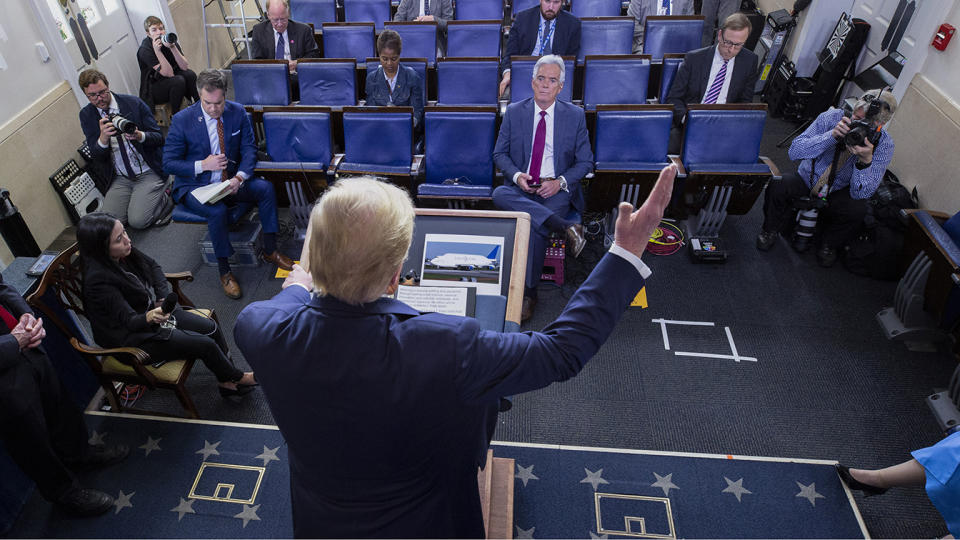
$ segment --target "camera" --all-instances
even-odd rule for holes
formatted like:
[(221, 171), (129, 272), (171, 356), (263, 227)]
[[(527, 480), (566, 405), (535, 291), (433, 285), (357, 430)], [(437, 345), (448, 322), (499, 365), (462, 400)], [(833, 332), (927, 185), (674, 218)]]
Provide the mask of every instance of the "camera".
[(165, 44), (171, 45), (177, 43), (178, 39), (177, 34), (172, 32), (162, 34), (161, 41)]
[(820, 197), (814, 197), (805, 196), (797, 198), (794, 202), (794, 208), (799, 211), (814, 210), (821, 210), (827, 206), (827, 199)]
[[(876, 97), (868, 93), (860, 98), (867, 103), (867, 108), (863, 119), (851, 121), (849, 125), (850, 128), (843, 141), (846, 146), (861, 146), (866, 138), (872, 145), (876, 146), (881, 136), (880, 124), (878, 125), (877, 118), (883, 110), (890, 110), (890, 106), (880, 98), (884, 90), (882, 88)], [(850, 119), (852, 113), (845, 112), (843, 115)]]
[(819, 211), (827, 207), (827, 201), (825, 198), (804, 196), (796, 199), (793, 204), (797, 211), (796, 224), (792, 241), (794, 250), (801, 253), (806, 251), (809, 247), (816, 230)]
[(138, 130), (138, 126), (132, 121), (118, 114), (114, 113), (109, 115), (108, 117), (113, 125), (119, 132), (127, 134), (133, 134)]

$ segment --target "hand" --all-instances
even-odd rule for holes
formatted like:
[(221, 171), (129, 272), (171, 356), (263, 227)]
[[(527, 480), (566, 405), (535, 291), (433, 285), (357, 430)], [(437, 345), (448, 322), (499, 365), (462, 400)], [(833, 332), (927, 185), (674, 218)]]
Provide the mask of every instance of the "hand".
[(161, 307), (159, 307), (146, 312), (146, 319), (149, 324), (161, 324), (165, 322), (170, 318), (170, 314), (164, 314)]
[(313, 290), (313, 282), (311, 274), (306, 271), (298, 264), (294, 264), (292, 270), (285, 279), (281, 287), (284, 289), (292, 285), (302, 285), (308, 290)]
[(230, 187), (230, 193), (235, 195), (240, 188), (242, 184), (242, 180), (238, 177), (234, 176), (233, 178), (229, 179)]
[(838, 141), (842, 139), (849, 131), (850, 118), (843, 116), (832, 131), (832, 136)]
[(544, 198), (549, 198), (556, 194), (560, 191), (560, 182), (555, 179), (540, 179), (543, 180), (540, 186), (536, 191), (537, 195)]
[(288, 60), (288, 71), (291, 72), (295, 72), (297, 69), (297, 60), (296, 60), (290, 59), (292, 60)]
[(155, 51), (159, 52), (161, 47), (163, 46), (162, 40), (160, 36), (158, 36), (153, 39), (153, 46)]
[(532, 180), (532, 176), (526, 173), (520, 173), (517, 177), (517, 185), (524, 191), (530, 193), (536, 193), (537, 188), (530, 186), (528, 182)]
[(201, 168), (205, 171), (212, 171), (223, 170), (226, 168), (228, 161), (224, 154), (219, 154), (215, 155), (211, 154), (201, 162)]
[(110, 137), (114, 136), (117, 132), (117, 130), (113, 125), (109, 118), (101, 118), (99, 123), (100, 131), (99, 140), (102, 145), (109, 145)]
[(618, 209), (614, 243), (640, 257), (644, 251), (654, 230), (661, 220), (664, 210), (670, 201), (673, 189), (673, 185), (677, 172), (677, 166), (672, 164), (661, 170), (658, 180), (642, 206), (635, 212), (631, 203), (621, 202)]
[(510, 76), (511, 72), (507, 70), (504, 74), (499, 86), (499, 92), (498, 97), (503, 97), (504, 94), (507, 87), (509, 86), (511, 78)]
[(874, 145), (865, 137), (862, 145), (847, 146), (848, 150), (853, 154), (857, 156), (860, 162), (864, 164), (868, 164), (872, 163), (872, 157), (874, 149)]
[(124, 134), (124, 138), (129, 141), (140, 142), (141, 138), (144, 134), (140, 130), (136, 130), (133, 134)]
[(434, 21), (435, 17), (432, 15), (423, 15), (425, 16), (420, 16), (416, 18), (416, 21)]
[(42, 322), (29, 313), (24, 313), (21, 317), (17, 325), (11, 330), (11, 334), (15, 337), (21, 350), (37, 347), (46, 335), (42, 326)]

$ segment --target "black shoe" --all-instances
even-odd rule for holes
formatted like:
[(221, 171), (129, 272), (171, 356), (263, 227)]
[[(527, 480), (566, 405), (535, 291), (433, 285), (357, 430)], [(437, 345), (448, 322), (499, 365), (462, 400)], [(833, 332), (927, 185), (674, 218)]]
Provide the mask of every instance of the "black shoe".
[(832, 267), (837, 262), (838, 255), (836, 250), (827, 245), (822, 245), (817, 254), (817, 259), (820, 266), (826, 268)]
[(509, 411), (512, 407), (512, 401), (510, 398), (503, 397), (499, 398), (498, 412), (505, 412)]
[(778, 235), (776, 232), (770, 232), (762, 230), (758, 235), (756, 239), (756, 246), (758, 250), (765, 251), (769, 251), (774, 245), (777, 239)]
[(114, 504), (114, 499), (109, 495), (100, 491), (96, 490), (77, 487), (71, 487), (54, 502), (62, 511), (70, 515), (78, 517), (90, 517), (100, 515), (108, 511)]
[(164, 208), (159, 217), (153, 224), (155, 226), (161, 227), (169, 224), (172, 219), (172, 213), (175, 206), (175, 202), (169, 194), (167, 194)]
[(104, 445), (88, 446), (85, 456), (75, 459), (64, 459), (65, 463), (72, 468), (82, 470), (87, 470), (101, 468), (112, 465), (124, 460), (129, 453), (129, 446), (122, 444)]
[(227, 388), (222, 386), (218, 386), (219, 392), (222, 398), (237, 397), (241, 397), (253, 391), (256, 386), (250, 385), (236, 385), (238, 386), (234, 389)]
[(838, 474), (842, 480), (850, 489), (862, 491), (865, 496), (879, 495), (885, 493), (888, 488), (882, 488), (863, 483), (853, 478), (849, 471), (849, 467), (838, 463), (839, 464), (834, 464)]
[(810, 245), (810, 241), (809, 237), (803, 236), (795, 235), (791, 244), (794, 251), (798, 253), (805, 253), (809, 249)]

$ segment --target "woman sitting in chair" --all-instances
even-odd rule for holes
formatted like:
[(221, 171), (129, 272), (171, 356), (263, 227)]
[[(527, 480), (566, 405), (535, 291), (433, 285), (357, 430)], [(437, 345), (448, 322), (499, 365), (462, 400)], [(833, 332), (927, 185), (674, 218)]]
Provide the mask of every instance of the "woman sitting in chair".
[(216, 322), (212, 319), (176, 307), (171, 313), (164, 313), (162, 305), (172, 290), (157, 262), (133, 247), (121, 222), (106, 213), (93, 213), (83, 216), (76, 230), (79, 250), (83, 260), (83, 298), (96, 342), (103, 347), (136, 347), (148, 353), (155, 366), (166, 361), (185, 358), (199, 358), (214, 374), (219, 382), (219, 393), (224, 397), (246, 395), (257, 385), (253, 372), (244, 372), (233, 366), (227, 354), (228, 347)]
[(385, 29), (380, 34), (377, 40), (377, 46), (380, 62), (378, 69), (369, 71), (366, 80), (366, 106), (409, 106), (413, 108), (414, 135), (421, 133), (424, 110), (423, 88), (424, 82), (416, 71), (399, 63), (402, 47), (402, 39), (395, 30)]

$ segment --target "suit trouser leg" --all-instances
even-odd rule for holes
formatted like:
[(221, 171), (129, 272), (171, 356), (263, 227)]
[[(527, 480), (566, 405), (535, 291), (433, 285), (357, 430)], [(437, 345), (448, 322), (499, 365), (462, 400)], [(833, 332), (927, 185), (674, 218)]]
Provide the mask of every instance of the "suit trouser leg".
[(123, 223), (128, 223), (128, 209), (134, 188), (135, 182), (121, 175), (115, 175), (107, 191), (104, 196), (104, 201), (102, 211), (112, 216)]
[(795, 214), (793, 201), (798, 198), (809, 194), (809, 189), (797, 173), (784, 173), (780, 180), (773, 180), (768, 183), (764, 196), (764, 221), (761, 230), (769, 232), (783, 233), (789, 229), (793, 222)]
[(245, 181), (233, 198), (238, 201), (256, 203), (259, 211), (259, 218), (261, 222), (263, 232), (269, 234), (278, 232), (278, 218), (276, 196), (273, 183), (258, 177), (252, 177)]
[(133, 185), (128, 205), (127, 218), (130, 227), (140, 229), (149, 227), (161, 217), (166, 209), (169, 195), (165, 194), (166, 179), (159, 176), (151, 170), (147, 170), (137, 178)]
[(552, 197), (545, 199), (534, 194), (526, 193), (514, 184), (506, 184), (495, 189), (493, 193), (493, 200), (496, 207), (502, 210), (525, 212), (531, 216), (531, 228), (527, 258), (527, 272), (525, 284), (528, 289), (535, 289), (539, 283), (545, 257), (547, 238), (551, 232), (545, 224), (548, 218), (555, 215), (564, 219), (570, 208), (570, 194), (562, 191)]
[(208, 230), (216, 258), (228, 258), (234, 253), (229, 240), (229, 213), (226, 203), (222, 200), (214, 204), (201, 204), (193, 195), (188, 193), (179, 201), (190, 211), (201, 215), (207, 220)]
[(204, 335), (218, 330), (214, 322), (210, 319), (180, 310), (173, 313), (177, 323), (177, 327), (166, 340), (150, 340), (140, 343), (139, 347), (151, 355), (152, 361), (167, 360), (188, 357), (199, 358), (216, 377), (219, 383), (239, 380), (244, 373), (232, 365), (218, 342), (212, 336)]

